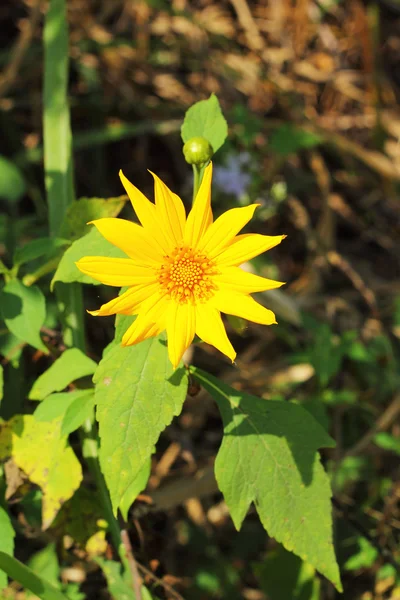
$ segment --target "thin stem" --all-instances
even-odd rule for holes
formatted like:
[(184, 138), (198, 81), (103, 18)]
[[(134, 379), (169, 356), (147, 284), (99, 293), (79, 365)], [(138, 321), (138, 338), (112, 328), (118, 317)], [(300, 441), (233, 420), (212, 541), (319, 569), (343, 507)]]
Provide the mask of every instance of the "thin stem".
[(201, 180), (201, 168), (194, 164), (192, 165), (193, 169), (193, 177), (194, 175), (193, 184), (193, 204), (195, 200), (200, 186)]

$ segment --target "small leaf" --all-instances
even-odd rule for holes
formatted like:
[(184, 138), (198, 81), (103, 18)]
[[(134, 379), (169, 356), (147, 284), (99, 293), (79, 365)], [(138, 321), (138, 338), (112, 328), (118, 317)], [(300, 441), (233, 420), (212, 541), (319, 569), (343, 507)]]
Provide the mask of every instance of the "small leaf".
[(374, 564), (378, 557), (378, 551), (367, 539), (363, 537), (359, 537), (357, 541), (358, 545), (358, 550), (351, 556), (347, 560), (344, 565), (345, 570), (351, 571), (370, 568)]
[(123, 257), (127, 257), (119, 248), (109, 243), (93, 226), (88, 233), (74, 242), (66, 251), (61, 260), (51, 283), (51, 289), (54, 289), (54, 284), (58, 281), (66, 283), (76, 282), (93, 284), (98, 286), (101, 283), (82, 273), (74, 263), (81, 258), (86, 256)]
[(193, 374), (217, 402), (224, 424), (224, 438), (215, 463), (216, 478), (229, 509), (236, 528), (240, 528), (251, 503), (254, 502), (262, 523), (269, 535), (317, 569), (341, 589), (340, 578), (332, 541), (331, 492), (328, 478), (321, 465), (317, 451), (321, 446), (332, 447), (334, 442), (312, 416), (298, 404), (279, 400), (267, 400), (254, 397), (229, 387), (210, 375), (198, 369), (193, 369)]
[(264, 562), (255, 565), (255, 572), (257, 577), (260, 581), (261, 587), (268, 597), (272, 599), (287, 600), (320, 600), (320, 582), (315, 573), (315, 569), (306, 562), (302, 562), (300, 558), (289, 552), (288, 553), (281, 545), (277, 550), (268, 553)]
[(271, 135), (269, 143), (269, 147), (270, 151), (285, 156), (295, 153), (302, 149), (314, 147), (322, 143), (323, 139), (322, 137), (316, 134), (297, 127), (292, 124), (284, 124), (275, 130)]
[(78, 400), (78, 401), (89, 395), (93, 395), (93, 389), (80, 389), (69, 392), (53, 393), (46, 397), (38, 406), (34, 413), (35, 419), (42, 422), (46, 421), (48, 422), (60, 417), (64, 417), (71, 404)]
[(68, 435), (77, 429), (88, 419), (93, 418), (94, 404), (94, 393), (91, 389), (91, 393), (81, 397), (74, 400), (67, 409), (63, 418), (61, 426), (61, 435)]
[(43, 530), (49, 526), (63, 503), (70, 498), (79, 486), (82, 479), (82, 470), (80, 464), (71, 448), (66, 443), (66, 437), (61, 436), (60, 428), (62, 423), (60, 419), (49, 422), (38, 422), (33, 415), (17, 415), (7, 422), (0, 423), (0, 460), (12, 456), (15, 462), (25, 473), (31, 482), (36, 484), (43, 490), (42, 511)]
[(72, 203), (67, 209), (61, 229), (61, 237), (65, 237), (72, 240), (75, 240), (85, 235), (87, 231), (86, 225), (90, 221), (101, 218), (118, 216), (124, 205), (127, 200), (127, 196), (122, 196), (108, 199), (94, 198), (82, 198)]
[(20, 248), (17, 248), (14, 254), (13, 263), (18, 266), (37, 259), (44, 256), (48, 256), (55, 253), (61, 247), (70, 244), (70, 241), (59, 238), (38, 238), (27, 243)]
[(80, 350), (76, 348), (72, 348), (64, 351), (58, 359), (52, 364), (50, 368), (41, 375), (35, 382), (29, 394), (29, 399), (34, 400), (42, 400), (47, 396), (55, 392), (61, 391), (74, 381), (83, 377), (94, 374), (97, 364)]
[[(0, 505), (0, 551), (4, 552), (12, 556), (14, 549), (14, 541), (15, 533), (11, 523), (11, 521), (5, 509)], [(7, 577), (4, 571), (0, 570), (0, 593), (7, 585)]]
[(40, 337), (40, 330), (45, 320), (46, 312), (45, 299), (40, 289), (36, 286), (27, 287), (18, 280), (15, 279), (10, 281), (6, 284), (1, 292), (0, 301), (2, 315), (7, 327), (18, 339), (29, 344), (47, 354), (49, 352)]
[[(119, 343), (118, 337), (108, 348), (96, 371), (94, 378), (98, 421), (101, 441), (100, 452), (100, 460), (115, 512), (130, 486), (148, 460), (161, 433), (164, 429), (181, 410), (186, 395), (187, 385), (187, 374), (183, 367), (173, 370), (168, 358), (165, 337), (160, 336), (143, 341), (138, 346), (122, 347)], [(132, 317), (126, 317), (119, 320), (119, 331), (123, 331), (132, 321)]]
[(98, 557), (94, 560), (101, 568), (106, 578), (108, 590), (113, 600), (136, 600), (136, 596), (134, 592), (130, 577), (127, 577), (127, 571), (124, 572), (120, 563)]
[(202, 137), (209, 141), (213, 149), (214, 153), (222, 146), (228, 134), (228, 129), (226, 121), (222, 113), (218, 99), (213, 93), (209, 99), (200, 101), (191, 106), (186, 113), (184, 121), (181, 130), (181, 137), (185, 143), (193, 137)]
[(0, 198), (5, 199), (13, 203), (18, 202), (25, 192), (26, 188), (25, 182), (22, 173), (15, 164), (4, 157), (0, 155)]
[[(60, 572), (60, 568), (54, 542), (51, 543), (31, 556), (27, 564), (28, 567), (32, 569), (32, 571), (44, 578), (50, 583), (54, 585), (58, 589), (60, 586), (59, 578)], [(26, 598), (37, 598), (37, 596), (28, 591)]]
[(151, 457), (145, 463), (135, 478), (132, 482), (123, 496), (120, 502), (120, 506), (119, 507), (122, 515), (125, 521), (128, 521), (128, 514), (129, 510), (133, 503), (136, 499), (139, 494), (145, 489), (150, 476), (151, 470)]

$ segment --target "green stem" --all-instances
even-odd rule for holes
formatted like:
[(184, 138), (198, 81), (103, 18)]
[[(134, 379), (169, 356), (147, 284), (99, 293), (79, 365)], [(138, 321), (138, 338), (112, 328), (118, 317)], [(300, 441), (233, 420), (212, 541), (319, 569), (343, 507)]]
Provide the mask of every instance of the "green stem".
[(22, 280), (23, 284), (29, 287), (38, 281), (39, 279), (55, 270), (58, 265), (60, 261), (60, 256), (51, 258), (48, 262), (40, 266), (35, 272), (31, 273), (25, 275)]
[(194, 164), (192, 165), (193, 169), (193, 177), (194, 175), (193, 184), (193, 204), (196, 198), (197, 194), (197, 193), (201, 183), (201, 173), (202, 169), (197, 165)]

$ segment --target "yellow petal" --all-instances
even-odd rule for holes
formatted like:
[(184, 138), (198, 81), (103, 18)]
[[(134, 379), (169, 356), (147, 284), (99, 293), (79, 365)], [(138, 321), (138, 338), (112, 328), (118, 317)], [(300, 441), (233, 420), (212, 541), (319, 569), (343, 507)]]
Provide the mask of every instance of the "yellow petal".
[(206, 167), (201, 184), (186, 222), (184, 237), (184, 242), (192, 247), (196, 247), (198, 242), (204, 234), (213, 221), (213, 217), (211, 207), (211, 191), (212, 169), (212, 162)]
[(155, 187), (155, 199), (158, 216), (162, 223), (166, 233), (174, 245), (179, 245), (182, 243), (186, 217), (185, 209), (181, 199), (166, 186), (159, 177), (150, 171), (154, 179)]
[(179, 303), (172, 301), (168, 309), (166, 325), (168, 342), (168, 352), (170, 360), (174, 368), (177, 367), (186, 349), (189, 347), (193, 340), (196, 328), (196, 316), (195, 307), (189, 303)]
[(138, 218), (142, 225), (151, 236), (157, 233), (157, 241), (162, 248), (165, 254), (171, 249), (170, 242), (163, 232), (163, 224), (158, 217), (155, 204), (151, 202), (126, 178), (121, 170), (119, 174), (123, 184)]
[(199, 250), (205, 251), (210, 258), (217, 256), (225, 247), (229, 245), (238, 232), (249, 222), (253, 215), (255, 210), (260, 205), (255, 204), (241, 208), (237, 208), (229, 210), (224, 213), (210, 226), (198, 245)]
[(256, 323), (267, 325), (276, 324), (276, 319), (274, 313), (255, 301), (251, 296), (242, 294), (237, 294), (230, 291), (218, 291), (209, 301), (209, 303), (222, 312), (228, 314), (240, 317)]
[(218, 265), (225, 266), (238, 266), (243, 263), (260, 254), (269, 250), (280, 243), (286, 237), (285, 235), (277, 236), (269, 236), (257, 234), (242, 234), (233, 239), (229, 245), (223, 249), (221, 253), (216, 258)]
[(269, 290), (278, 288), (282, 286), (283, 282), (276, 281), (261, 277), (245, 271), (238, 267), (221, 267), (217, 275), (213, 275), (212, 280), (221, 290), (229, 289), (244, 294), (249, 294), (255, 292)]
[(144, 265), (153, 266), (159, 265), (162, 262), (164, 253), (162, 248), (157, 243), (156, 237), (152, 237), (138, 224), (119, 218), (103, 218), (89, 222), (96, 227), (103, 237), (126, 253), (129, 257)]
[(133, 315), (138, 313), (141, 305), (145, 300), (157, 292), (158, 287), (158, 283), (153, 284), (146, 284), (134, 286), (116, 298), (102, 305), (99, 310), (91, 311), (87, 311), (94, 316), (107, 316), (115, 314)]
[(90, 256), (82, 258), (75, 263), (81, 272), (97, 280), (106, 285), (121, 287), (147, 283), (155, 283), (157, 279), (155, 270), (148, 267), (138, 266), (131, 259), (103, 257), (97, 256)]
[(211, 345), (230, 358), (232, 362), (235, 361), (236, 353), (228, 337), (219, 311), (207, 303), (203, 304), (198, 304), (196, 307), (196, 334), (205, 342)]
[(170, 300), (166, 295), (162, 296), (157, 292), (142, 303), (140, 313), (134, 322), (125, 333), (122, 339), (122, 346), (127, 346), (134, 345), (146, 339), (160, 334), (165, 328), (165, 316)]

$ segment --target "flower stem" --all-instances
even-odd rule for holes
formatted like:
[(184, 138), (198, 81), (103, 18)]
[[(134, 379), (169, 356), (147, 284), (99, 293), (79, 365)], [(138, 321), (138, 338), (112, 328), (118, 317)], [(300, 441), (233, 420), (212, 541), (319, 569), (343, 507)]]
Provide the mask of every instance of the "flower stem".
[(198, 165), (192, 164), (194, 180), (193, 178), (193, 204), (195, 200), (200, 186), (201, 180), (201, 169)]

